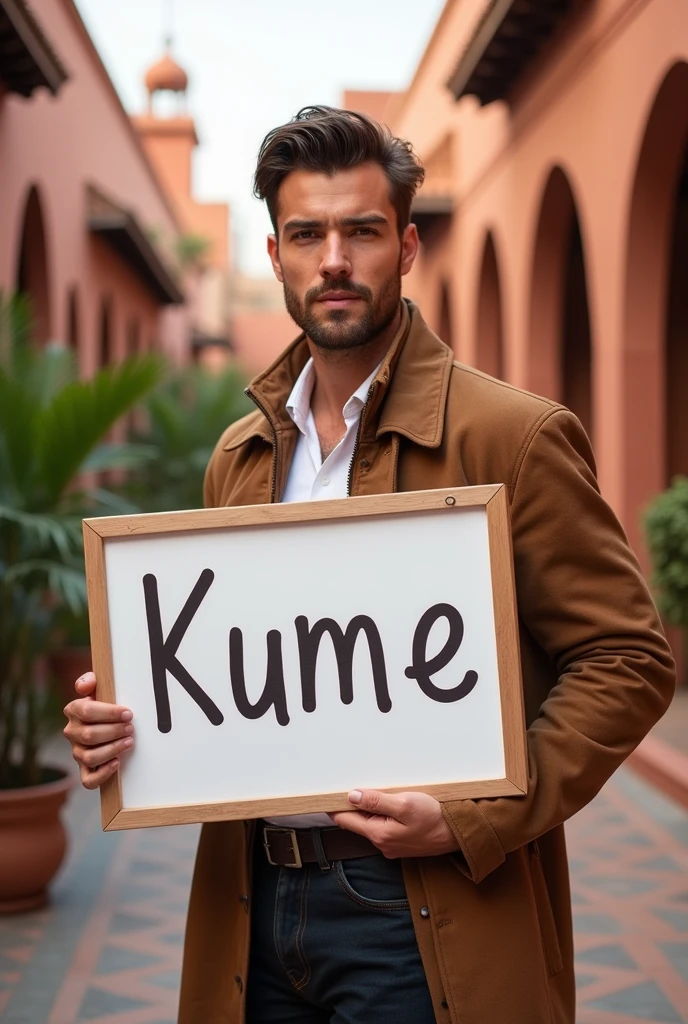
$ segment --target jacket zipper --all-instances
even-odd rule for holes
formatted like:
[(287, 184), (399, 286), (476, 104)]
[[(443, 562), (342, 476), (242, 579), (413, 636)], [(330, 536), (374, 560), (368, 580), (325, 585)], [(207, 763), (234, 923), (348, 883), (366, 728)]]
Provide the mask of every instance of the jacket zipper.
[(372, 382), (368, 391), (365, 403), (360, 416), (354, 445), (347, 475), (347, 480), (346, 497), (351, 496), (351, 489), (353, 472), (355, 460), (359, 445), (364, 417), (369, 406), (375, 382)]
[(244, 392), (254, 403), (265, 417), (271, 428), (273, 436), (271, 443), (273, 452), (271, 475), (270, 503), (276, 503), (277, 475), (277, 441), (276, 432), (271, 418), (265, 408), (252, 391), (247, 387)]

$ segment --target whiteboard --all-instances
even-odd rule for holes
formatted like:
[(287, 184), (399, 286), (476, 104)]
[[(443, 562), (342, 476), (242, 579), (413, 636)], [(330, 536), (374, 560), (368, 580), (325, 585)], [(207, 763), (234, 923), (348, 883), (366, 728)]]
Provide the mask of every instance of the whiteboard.
[[(464, 488), (444, 491), (268, 507), (218, 510), (87, 521), (87, 529), (100, 528), (97, 567), (90, 544), (89, 584), (99, 685), (104, 668), (109, 698), (133, 710), (136, 745), (123, 762), (107, 801), (108, 827), (342, 809), (351, 788), (420, 789), (440, 795), (523, 791), (525, 773), (520, 678), (499, 678), (518, 662), (518, 652), (499, 647), (517, 644), (512, 566), (494, 563), (510, 551), (504, 488)], [(492, 490), (491, 500), (467, 503), (468, 492)], [(105, 620), (98, 631), (99, 606)]]

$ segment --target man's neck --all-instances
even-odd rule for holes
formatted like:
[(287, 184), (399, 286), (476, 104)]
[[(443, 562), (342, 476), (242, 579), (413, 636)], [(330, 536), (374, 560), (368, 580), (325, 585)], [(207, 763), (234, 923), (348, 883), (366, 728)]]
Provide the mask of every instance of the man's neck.
[(388, 350), (400, 326), (402, 313), (400, 306), (391, 324), (368, 344), (359, 348), (343, 351), (324, 350), (317, 347), (308, 338), (308, 343), (313, 359), (316, 383), (311, 398), (311, 408), (317, 424), (318, 419), (331, 424), (342, 422), (342, 409), (348, 400), (381, 362)]

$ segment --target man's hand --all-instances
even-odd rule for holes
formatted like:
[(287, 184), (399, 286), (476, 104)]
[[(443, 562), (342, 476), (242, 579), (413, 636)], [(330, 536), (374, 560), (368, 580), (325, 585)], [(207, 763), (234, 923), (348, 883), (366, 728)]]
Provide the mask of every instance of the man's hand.
[(132, 711), (124, 707), (95, 700), (96, 676), (90, 671), (78, 679), (74, 686), (79, 696), (63, 709), (69, 722), (63, 731), (72, 746), (73, 757), (79, 766), (82, 785), (90, 790), (100, 787), (119, 767), (119, 755), (133, 747)]
[(349, 800), (357, 809), (353, 811), (332, 812), (330, 816), (336, 825), (365, 836), (373, 842), (387, 858), (434, 856), (457, 851), (459, 846), (443, 816), (440, 803), (434, 798), (424, 793), (412, 792), (397, 794), (387, 794), (372, 790), (354, 790), (349, 795)]

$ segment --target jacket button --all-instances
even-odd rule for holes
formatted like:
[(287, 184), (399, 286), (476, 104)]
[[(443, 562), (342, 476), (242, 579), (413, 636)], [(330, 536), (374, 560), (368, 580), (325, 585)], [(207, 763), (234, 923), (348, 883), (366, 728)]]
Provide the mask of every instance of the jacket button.
[(360, 464), (361, 468), (365, 469), (369, 468), (370, 464), (369, 460), (365, 458), (361, 459)]
[(441, 1003), (441, 1007), (445, 1009), (449, 1008), (448, 1007), (448, 1003), (446, 999), (442, 999)]
[(425, 906), (421, 908), (420, 913), (421, 917), (425, 918), (429, 918), (430, 916), (430, 912), (429, 907)]
[(243, 981), (240, 975), (236, 974), (234, 978), (240, 993), (243, 992)]
[(249, 901), (249, 897), (247, 894), (243, 894), (239, 897), (239, 901), (244, 907), (244, 908), (248, 913)]

